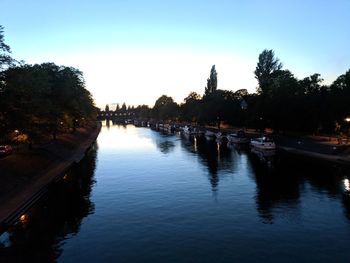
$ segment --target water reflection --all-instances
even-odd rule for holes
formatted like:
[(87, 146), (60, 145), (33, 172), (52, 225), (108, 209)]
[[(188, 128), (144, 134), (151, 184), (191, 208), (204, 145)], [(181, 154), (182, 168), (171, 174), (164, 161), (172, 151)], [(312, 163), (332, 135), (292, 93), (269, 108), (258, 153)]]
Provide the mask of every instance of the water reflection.
[(82, 161), (68, 173), (63, 180), (51, 186), (49, 192), (31, 209), (25, 214), (21, 216), (17, 224), (2, 235), (3, 239), (0, 244), (0, 262), (52, 262), (59, 257), (62, 252), (61, 244), (68, 236), (75, 235), (79, 232), (82, 220), (88, 215), (94, 212), (94, 205), (90, 200), (91, 189), (94, 183), (94, 173), (96, 164), (97, 150), (97, 144), (93, 147)]
[(344, 209), (345, 216), (350, 220), (350, 179), (346, 176), (345, 176), (342, 181), (343, 186), (343, 190), (342, 201)]
[[(272, 152), (263, 155), (263, 158), (245, 147), (236, 147), (228, 144), (228, 148), (214, 142), (197, 141), (193, 138), (188, 138), (184, 137), (181, 141), (181, 147), (198, 158), (199, 162), (207, 169), (213, 193), (219, 190), (220, 178), (235, 171), (235, 169), (245, 169), (241, 167), (238, 168), (240, 156), (244, 156), (248, 159), (245, 163), (246, 168), (252, 170), (247, 175), (255, 182), (256, 188), (256, 194), (255, 198), (258, 214), (264, 223), (271, 224), (275, 223), (276, 218), (287, 218), (294, 222), (300, 220), (301, 214), (301, 194), (309, 186), (320, 195), (325, 194), (330, 198), (337, 198), (342, 199), (342, 192), (339, 186), (339, 181), (332, 167), (325, 168), (295, 159)], [(347, 198), (344, 198), (343, 203), (346, 208), (345, 210), (349, 212)], [(344, 180), (344, 184), (349, 186), (349, 181)]]
[[(279, 213), (283, 213), (283, 216), (288, 216), (296, 218), (299, 214), (300, 196), (300, 187), (303, 186), (297, 171), (293, 171), (293, 169), (280, 169), (276, 166), (274, 170), (268, 169), (271, 168), (256, 161), (253, 156), (250, 156), (251, 159), (254, 178), (256, 183), (256, 196), (255, 196), (258, 213), (264, 223), (270, 224), (274, 223), (275, 216)], [(287, 208), (285, 209), (279, 209), (281, 208)]]
[(341, 181), (339, 171), (332, 166), (320, 163), (313, 163), (288, 156), (284, 156), (280, 154), (278, 161), (274, 165), (273, 169), (258, 162), (252, 157), (251, 158), (253, 173), (256, 184), (256, 198), (257, 210), (264, 223), (273, 223), (277, 216), (289, 217), (293, 221), (298, 221), (301, 214), (301, 206), (302, 199), (301, 195), (310, 191), (317, 194), (318, 198), (314, 202), (316, 206), (311, 208), (317, 208), (319, 197), (324, 196), (330, 200), (339, 199), (342, 203), (347, 217), (350, 218), (349, 214), (350, 210), (350, 203), (345, 193), (348, 186), (349, 181), (345, 180)]
[(111, 122), (108, 118), (105, 122), (105, 126), (107, 127), (108, 130), (110, 127), (110, 122)]
[(260, 150), (253, 148), (252, 147), (251, 151), (260, 161), (261, 162), (271, 168), (273, 168), (275, 161), (276, 154), (275, 150)]
[(159, 148), (162, 153), (167, 154), (174, 150), (175, 146), (174, 142), (166, 140), (167, 141), (161, 141), (157, 143), (157, 147)]
[(152, 136), (158, 149), (164, 154), (167, 154), (171, 152), (175, 149), (175, 145), (174, 140), (175, 139), (174, 134), (168, 133), (160, 133), (159, 136), (155, 137)]
[(212, 189), (213, 192), (216, 192), (218, 188), (220, 178), (219, 171), (232, 172), (233, 166), (232, 158), (231, 154), (231, 150), (224, 146), (214, 141), (205, 142), (194, 138), (188, 139), (184, 138), (181, 142), (182, 147), (186, 150), (196, 155), (198, 160), (203, 166), (207, 168)]

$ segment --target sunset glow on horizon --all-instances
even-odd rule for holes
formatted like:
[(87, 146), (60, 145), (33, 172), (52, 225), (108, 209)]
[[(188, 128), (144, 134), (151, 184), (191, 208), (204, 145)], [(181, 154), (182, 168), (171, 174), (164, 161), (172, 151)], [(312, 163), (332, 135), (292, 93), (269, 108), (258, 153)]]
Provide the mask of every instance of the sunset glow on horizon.
[(297, 78), (301, 79), (320, 72), (325, 84), (330, 84), (350, 67), (350, 36), (345, 33), (350, 22), (347, 13), (350, 8), (350, 1), (334, 1), (330, 3), (295, 1), (282, 2), (273, 0), (268, 4), (253, 0), (242, 3), (234, 1), (219, 1), (214, 3), (207, 1), (179, 1), (172, 3), (165, 3), (161, 1), (110, 1), (106, 0), (96, 3), (81, 1), (53, 1), (49, 3), (41, 0), (30, 3), (15, 4), (10, 0), (3, 0), (0, 7), (6, 11), (0, 23), (5, 29), (5, 41), (12, 48), (13, 57), (31, 64), (47, 62), (76, 67), (84, 73), (87, 89), (93, 94), (97, 107), (102, 107), (106, 104), (123, 104), (132, 105), (147, 104), (152, 107), (158, 97), (164, 94), (173, 97), (178, 104), (192, 91), (203, 94), (211, 66), (215, 64), (218, 74), (218, 89), (232, 90), (246, 89), (250, 92), (256, 92), (257, 82), (254, 77), (254, 72), (259, 53), (266, 49), (273, 49), (285, 68), (290, 70)]

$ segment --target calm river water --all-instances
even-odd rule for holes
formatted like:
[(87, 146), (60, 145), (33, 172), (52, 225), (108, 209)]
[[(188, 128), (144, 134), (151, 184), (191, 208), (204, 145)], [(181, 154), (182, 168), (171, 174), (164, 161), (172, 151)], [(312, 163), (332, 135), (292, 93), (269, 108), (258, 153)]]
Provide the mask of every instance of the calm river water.
[(346, 171), (336, 168), (314, 165), (278, 155), (274, 167), (267, 167), (247, 150), (228, 149), (213, 143), (198, 143), (175, 135), (165, 135), (150, 129), (111, 125), (103, 127), (95, 145), (82, 162), (69, 172), (62, 181), (53, 185), (47, 195), (22, 217), (16, 225), (0, 236), (0, 262), (7, 262), (168, 262), (350, 262), (350, 177)]

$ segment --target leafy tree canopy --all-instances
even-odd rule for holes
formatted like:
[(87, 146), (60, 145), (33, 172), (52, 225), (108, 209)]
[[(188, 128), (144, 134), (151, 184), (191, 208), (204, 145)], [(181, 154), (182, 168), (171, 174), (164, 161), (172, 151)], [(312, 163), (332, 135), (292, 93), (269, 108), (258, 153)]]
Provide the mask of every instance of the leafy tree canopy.
[(280, 63), (279, 59), (275, 57), (274, 52), (273, 50), (269, 50), (265, 49), (259, 56), (258, 62), (255, 71), (254, 70), (255, 77), (258, 81), (259, 86), (257, 90), (259, 94), (264, 94), (269, 95), (273, 77), (273, 73), (277, 71), (282, 69), (282, 63)]

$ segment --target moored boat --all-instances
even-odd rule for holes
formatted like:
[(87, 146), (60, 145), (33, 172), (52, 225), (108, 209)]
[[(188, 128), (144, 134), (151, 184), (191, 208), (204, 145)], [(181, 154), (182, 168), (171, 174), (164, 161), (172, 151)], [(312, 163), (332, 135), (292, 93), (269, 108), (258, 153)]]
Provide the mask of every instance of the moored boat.
[(263, 136), (264, 137), (255, 138), (251, 139), (250, 144), (252, 148), (260, 150), (275, 150), (276, 148), (276, 146), (272, 138), (271, 137)]
[(232, 133), (227, 136), (230, 143), (237, 144), (246, 144), (250, 142), (250, 139), (243, 130), (240, 130), (236, 133)]
[(219, 131), (215, 134), (216, 138), (216, 142), (221, 143), (227, 143), (228, 141), (228, 137), (226, 132), (224, 131)]
[(188, 136), (194, 135), (195, 133), (193, 127), (185, 125), (187, 126), (183, 127), (183, 133)]

